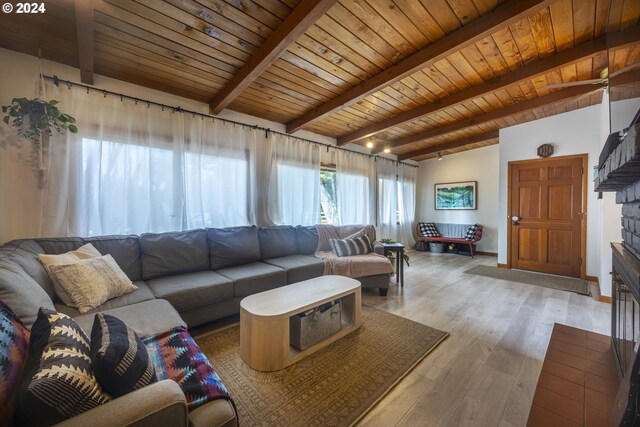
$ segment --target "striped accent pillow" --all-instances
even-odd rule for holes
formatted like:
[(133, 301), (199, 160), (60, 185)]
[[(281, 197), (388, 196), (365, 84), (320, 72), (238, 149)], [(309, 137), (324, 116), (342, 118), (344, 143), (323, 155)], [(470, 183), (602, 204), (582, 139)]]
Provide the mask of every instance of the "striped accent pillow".
[(151, 361), (146, 347), (138, 335), (121, 320), (109, 314), (99, 313), (95, 315), (91, 336), (91, 347), (92, 367), (94, 374), (105, 391), (115, 398), (146, 386), (156, 381), (155, 369)]
[(372, 244), (367, 236), (363, 236), (352, 239), (330, 239), (330, 246), (335, 254), (340, 257), (360, 255), (369, 253), (373, 251)]

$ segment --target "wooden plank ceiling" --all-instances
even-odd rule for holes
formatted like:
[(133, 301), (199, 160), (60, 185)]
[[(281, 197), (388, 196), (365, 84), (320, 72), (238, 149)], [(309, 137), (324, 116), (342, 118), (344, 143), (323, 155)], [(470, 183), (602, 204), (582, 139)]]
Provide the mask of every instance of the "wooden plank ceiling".
[[(0, 21), (0, 47), (35, 55), (40, 48), (44, 58), (81, 68), (82, 80), (90, 83), (95, 73), (208, 103), (215, 114), (225, 108), (286, 124), (289, 131), (304, 129), (337, 138), (340, 145), (375, 143), (372, 152), (377, 153), (387, 146), (402, 159), (423, 159), (497, 143), (497, 129), (600, 103), (602, 84), (551, 87), (547, 85), (600, 78), (602, 71), (608, 66), (605, 33), (615, 32), (609, 64), (609, 74), (640, 62), (640, 0), (610, 0), (600, 0), (136, 0), (48, 0), (46, 14), (1, 16)], [(612, 91), (613, 100), (640, 95), (637, 68), (616, 77), (627, 89)]]

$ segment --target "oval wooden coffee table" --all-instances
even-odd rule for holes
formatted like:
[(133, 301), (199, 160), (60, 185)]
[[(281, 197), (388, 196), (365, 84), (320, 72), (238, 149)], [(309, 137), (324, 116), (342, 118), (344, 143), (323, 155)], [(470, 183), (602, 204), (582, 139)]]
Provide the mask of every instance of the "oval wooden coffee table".
[[(261, 371), (273, 371), (282, 369), (313, 353), (357, 329), (361, 324), (361, 285), (357, 280), (342, 276), (327, 275), (315, 278), (252, 295), (243, 299), (240, 304), (240, 356), (251, 368)], [(299, 351), (290, 346), (290, 333), (289, 318), (294, 315), (336, 299), (342, 299), (342, 328), (335, 334), (303, 351)]]

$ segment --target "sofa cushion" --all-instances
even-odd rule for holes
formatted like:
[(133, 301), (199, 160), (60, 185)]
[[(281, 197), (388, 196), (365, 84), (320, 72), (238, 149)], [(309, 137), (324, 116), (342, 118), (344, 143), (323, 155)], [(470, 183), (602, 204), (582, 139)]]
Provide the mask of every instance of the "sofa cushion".
[(34, 239), (44, 250), (45, 253), (50, 254), (59, 254), (75, 250), (86, 243), (79, 237), (56, 237), (54, 238), (40, 238)]
[(29, 331), (10, 308), (0, 300), (0, 425), (4, 426), (10, 425), (10, 421), (13, 411), (13, 401), (19, 385), (22, 373), (26, 365), (28, 355)]
[(139, 237), (135, 235), (114, 235), (110, 236), (101, 236), (82, 239), (85, 243), (90, 243), (103, 255), (111, 255), (120, 267), (132, 281), (142, 280), (142, 273)]
[(318, 234), (316, 226), (296, 226), (296, 240), (297, 252), (300, 254), (308, 255), (316, 252), (318, 245)]
[(261, 258), (257, 227), (253, 226), (243, 226), (239, 227), (219, 228), (211, 228), (207, 229), (207, 234), (210, 250), (210, 262), (212, 270), (259, 261)]
[[(209, 361), (185, 327), (181, 327), (156, 335), (143, 337), (143, 341), (146, 346), (151, 360), (154, 366), (158, 380), (171, 379), (178, 383), (185, 395), (189, 410), (201, 406), (207, 402), (219, 399), (231, 399), (219, 376)], [(209, 419), (206, 425), (212, 425)]]
[(183, 312), (218, 302), (227, 300), (233, 298), (233, 284), (231, 280), (215, 272), (209, 271), (196, 272), (170, 276), (149, 280), (148, 283), (152, 293), (158, 298), (167, 299), (179, 312)]
[(104, 256), (83, 260), (73, 264), (61, 265), (53, 265), (49, 267), (50, 272), (55, 284), (61, 287), (69, 297), (69, 301), (62, 300), (67, 305), (77, 308), (80, 313), (86, 313), (103, 304), (110, 299), (121, 296), (136, 290), (135, 286), (118, 266), (111, 255)]
[(54, 306), (52, 301), (45, 291), (16, 263), (3, 256), (0, 260), (0, 300), (10, 307), (27, 328), (31, 328), (35, 321), (40, 307), (44, 307), (53, 310)]
[(46, 270), (36, 255), (46, 252), (35, 240), (29, 239), (22, 240), (16, 240), (6, 243), (0, 247), (0, 255), (5, 255), (10, 259), (20, 265), (28, 275), (36, 281), (45, 291), (52, 300), (55, 296), (53, 284)]
[(157, 381), (154, 368), (151, 362), (146, 348), (138, 335), (121, 320), (109, 314), (97, 313), (95, 317), (91, 335), (91, 365), (94, 373), (103, 389), (113, 397), (119, 397)]
[(140, 242), (142, 266), (142, 275), (144, 280), (170, 275), (206, 270), (210, 269), (209, 258), (209, 249), (205, 230), (200, 229), (188, 231), (163, 233), (149, 233), (140, 235)]
[(228, 278), (234, 282), (234, 297), (242, 297), (282, 286), (287, 284), (287, 275), (286, 271), (278, 267), (261, 262), (255, 262), (240, 266), (230, 267), (217, 270), (218, 273)]
[(16, 419), (18, 425), (52, 425), (87, 411), (109, 401), (110, 397), (104, 392), (91, 370), (90, 348), (89, 339), (76, 323), (68, 316), (41, 308), (32, 329), (29, 346), (29, 357), (25, 374), (16, 401)]
[(269, 259), (282, 257), (295, 254), (297, 253), (296, 236), (295, 228), (291, 226), (275, 226), (273, 227), (261, 227), (258, 231), (262, 259)]
[[(113, 315), (121, 320), (141, 337), (155, 334), (172, 329), (179, 326), (186, 326), (186, 324), (175, 309), (167, 300), (156, 299), (111, 309), (106, 309), (101, 312)], [(94, 320), (96, 314), (87, 314), (74, 318), (75, 322), (80, 326), (85, 333), (91, 333)]]
[(278, 267), (284, 269), (287, 273), (287, 283), (289, 284), (298, 282), (320, 276), (323, 274), (324, 266), (324, 262), (322, 259), (308, 255), (289, 255), (289, 256), (264, 260), (264, 262)]
[[(133, 282), (137, 289), (129, 293), (109, 300), (94, 309), (89, 311), (87, 314), (94, 313), (134, 304), (155, 299), (146, 282), (142, 281)], [(60, 303), (55, 304), (55, 308), (58, 312), (63, 313), (71, 317), (75, 318), (82, 315), (76, 308), (70, 307)], [(87, 333), (92, 332), (89, 329)]]

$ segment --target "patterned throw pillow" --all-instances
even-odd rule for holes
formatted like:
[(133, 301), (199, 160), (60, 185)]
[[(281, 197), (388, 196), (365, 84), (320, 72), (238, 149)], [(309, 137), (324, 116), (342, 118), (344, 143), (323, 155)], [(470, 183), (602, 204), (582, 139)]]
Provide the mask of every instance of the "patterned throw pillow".
[(77, 308), (80, 313), (86, 313), (102, 304), (108, 300), (131, 292), (138, 289), (120, 268), (111, 255), (106, 255), (79, 261), (73, 264), (59, 265), (51, 265), (49, 269), (50, 275), (60, 286), (64, 288), (71, 301), (70, 306)]
[(48, 425), (55, 424), (94, 408), (110, 400), (109, 396), (105, 394), (92, 372), (89, 339), (73, 319), (63, 314), (41, 308), (31, 331), (27, 368), (16, 401), (16, 419), (18, 425)]
[(471, 241), (474, 240), (477, 229), (479, 226), (479, 224), (473, 224), (475, 225), (471, 225), (468, 229), (465, 236), (465, 240)]
[(373, 250), (370, 240), (367, 236), (363, 236), (352, 239), (330, 239), (330, 246), (335, 254), (340, 257), (360, 255), (366, 254), (372, 252)]
[(108, 314), (98, 313), (95, 317), (91, 334), (91, 355), (93, 372), (103, 389), (113, 397), (118, 397), (148, 385), (156, 381), (155, 371), (144, 344), (135, 332), (119, 319)]
[(158, 380), (171, 379), (178, 383), (184, 393), (190, 410), (212, 400), (221, 399), (231, 400), (227, 390), (217, 373), (206, 357), (190, 335), (185, 327), (178, 327), (167, 332), (142, 338), (154, 367)]
[(434, 223), (421, 223), (423, 222), (419, 223), (419, 229), (421, 234), (426, 237), (441, 237), (441, 235), (438, 229)]
[(73, 264), (85, 259), (100, 257), (102, 255), (90, 242), (73, 251), (71, 251), (61, 254), (37, 254), (38, 258), (45, 268), (52, 280), (55, 292), (58, 297), (66, 306), (72, 306), (72, 301), (65, 288), (60, 285), (52, 275), (50, 269), (52, 266), (57, 265)]
[(8, 425), (12, 415), (13, 401), (21, 379), (21, 375), (26, 365), (28, 352), (29, 332), (15, 314), (4, 302), (0, 301), (0, 426)]

